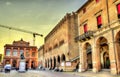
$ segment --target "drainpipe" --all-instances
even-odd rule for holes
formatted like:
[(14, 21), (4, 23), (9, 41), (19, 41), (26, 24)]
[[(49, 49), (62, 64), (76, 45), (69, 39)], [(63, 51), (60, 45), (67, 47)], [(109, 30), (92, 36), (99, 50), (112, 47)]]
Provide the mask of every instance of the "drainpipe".
[[(114, 36), (114, 30), (112, 29), (111, 28), (112, 34), (113, 45), (115, 57), (115, 60), (116, 70), (118, 74), (117, 63), (116, 60), (117, 62), (116, 57), (115, 46), (114, 39), (115, 41)], [(108, 24), (110, 28), (110, 20), (109, 9), (108, 0), (106, 0), (107, 13), (108, 19)]]
[[(110, 24), (110, 20), (109, 9), (108, 0), (106, 0), (106, 3), (107, 11), (108, 23), (109, 24)], [(110, 26), (111, 25), (109, 25), (109, 26)]]

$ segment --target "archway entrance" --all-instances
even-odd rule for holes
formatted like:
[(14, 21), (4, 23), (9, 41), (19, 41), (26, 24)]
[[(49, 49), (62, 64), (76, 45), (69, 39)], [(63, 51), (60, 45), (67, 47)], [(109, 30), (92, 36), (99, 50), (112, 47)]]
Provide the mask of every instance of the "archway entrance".
[(118, 73), (120, 73), (120, 31), (119, 31), (116, 36), (115, 39), (116, 51), (116, 55), (117, 59), (116, 57), (117, 63)]
[(54, 69), (56, 66), (56, 58), (54, 56)]
[(51, 69), (52, 67), (52, 59), (50, 59)]
[(48, 69), (49, 67), (49, 58), (48, 60)]
[(100, 63), (101, 67), (100, 65), (101, 69), (110, 69), (110, 65), (109, 52), (109, 48), (108, 43), (106, 38), (102, 37), (100, 39), (99, 37), (98, 44), (100, 57)]
[(84, 54), (85, 52), (84, 57), (86, 58), (83, 58), (87, 61), (85, 61), (86, 67), (86, 69), (92, 69), (93, 68), (92, 59), (92, 49), (90, 44), (88, 43), (86, 43), (84, 47), (84, 51), (85, 49)]
[(12, 63), (12, 67), (16, 67), (17, 63), (16, 60), (13, 60)]
[(45, 59), (45, 68), (47, 68), (47, 61)]
[(66, 61), (66, 58), (64, 54), (62, 54), (61, 61)]
[(104, 70), (105, 67), (105, 69), (109, 69), (110, 67), (110, 62), (108, 52), (103, 52), (105, 53), (101, 54), (101, 66)]
[(35, 69), (35, 62), (33, 60), (31, 63), (31, 68), (34, 69)]
[(28, 63), (30, 62), (26, 61), (26, 67), (25, 67), (27, 71), (28, 67)]
[(60, 56), (58, 54), (57, 61), (57, 65), (59, 68), (60, 64)]

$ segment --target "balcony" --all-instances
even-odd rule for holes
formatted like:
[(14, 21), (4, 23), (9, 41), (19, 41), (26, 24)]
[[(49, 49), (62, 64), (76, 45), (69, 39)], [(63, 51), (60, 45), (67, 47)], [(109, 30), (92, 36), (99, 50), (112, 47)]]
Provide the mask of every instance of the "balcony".
[(78, 41), (83, 42), (92, 38), (93, 37), (93, 33), (95, 32), (91, 31), (87, 31), (87, 32), (81, 35), (80, 35), (77, 37), (75, 39), (76, 43)]

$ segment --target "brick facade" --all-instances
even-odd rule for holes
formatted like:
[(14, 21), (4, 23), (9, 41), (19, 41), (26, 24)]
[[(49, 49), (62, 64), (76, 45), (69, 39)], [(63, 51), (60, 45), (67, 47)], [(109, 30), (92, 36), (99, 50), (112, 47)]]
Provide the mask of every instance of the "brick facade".
[[(53, 69), (57, 67), (57, 68), (62, 69), (65, 71), (70, 71), (76, 68), (77, 63), (78, 64), (79, 59), (78, 55), (79, 57), (78, 47), (76, 46), (78, 46), (74, 39), (74, 36), (75, 38), (78, 34), (76, 33), (78, 33), (77, 28), (77, 22), (76, 24), (77, 20), (76, 19), (77, 15), (74, 13), (70, 14), (69, 12), (55, 27), (45, 38), (44, 51), (44, 57), (45, 63), (44, 65), (46, 68)], [(66, 63), (69, 64), (71, 64), (67, 66)]]
[(20, 41), (14, 41), (13, 44), (6, 44), (4, 47), (4, 57), (3, 62), (4, 66), (6, 64), (10, 64), (13, 66), (11, 67), (18, 68), (19, 68), (20, 55), (23, 53), (24, 53), (24, 55), (26, 63), (26, 68), (31, 68), (29, 69), (33, 68), (37, 68), (38, 66), (38, 54), (37, 47), (35, 46), (29, 46), (29, 42), (26, 42), (21, 39)]
[(44, 64), (44, 52), (43, 54), (44, 50), (44, 45), (42, 45), (38, 50), (38, 66), (43, 66)]
[[(88, 0), (87, 2), (74, 13), (68, 13), (55, 27), (45, 38), (44, 51), (44, 65), (46, 68), (50, 68), (54, 69), (55, 67), (59, 67), (59, 68), (64, 70), (65, 71), (71, 71), (77, 67), (79, 67), (79, 72), (88, 71), (86, 70), (91, 70), (94, 72), (98, 72), (102, 70), (106, 69), (112, 73), (113, 74), (119, 74), (120, 72), (120, 52), (119, 54), (120, 48), (120, 4), (120, 0)], [(68, 63), (68, 66), (66, 66), (66, 63)]]

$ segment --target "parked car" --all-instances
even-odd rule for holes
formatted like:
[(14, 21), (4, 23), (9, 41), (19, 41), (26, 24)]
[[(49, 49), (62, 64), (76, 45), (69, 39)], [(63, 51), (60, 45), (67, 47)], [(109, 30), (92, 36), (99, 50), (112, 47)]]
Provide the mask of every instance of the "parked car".
[(4, 67), (5, 73), (12, 71), (11, 70), (11, 65), (10, 64), (6, 64)]

